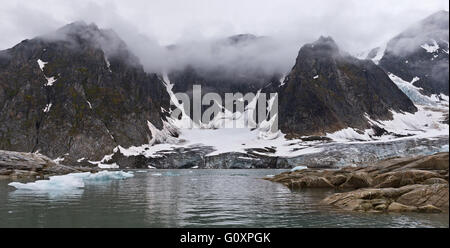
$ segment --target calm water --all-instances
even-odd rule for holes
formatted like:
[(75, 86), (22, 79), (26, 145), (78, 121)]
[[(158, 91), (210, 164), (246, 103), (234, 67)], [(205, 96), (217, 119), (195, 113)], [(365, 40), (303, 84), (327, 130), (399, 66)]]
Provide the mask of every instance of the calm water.
[(259, 179), (267, 175), (272, 175), (282, 172), (281, 170), (149, 170), (147, 171), (134, 171), (135, 177), (128, 179), (88, 184), (82, 189), (59, 192), (41, 192), (16, 190), (6, 184), (10, 181), (0, 180), (0, 227), (449, 227), (449, 214), (368, 214), (341, 212), (316, 204), (331, 191), (311, 190), (292, 192), (282, 185)]

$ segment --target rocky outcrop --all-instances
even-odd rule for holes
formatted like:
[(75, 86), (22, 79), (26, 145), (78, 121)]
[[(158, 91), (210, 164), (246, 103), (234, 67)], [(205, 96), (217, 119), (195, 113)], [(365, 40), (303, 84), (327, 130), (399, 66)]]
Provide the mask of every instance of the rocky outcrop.
[(281, 183), (292, 189), (311, 188), (333, 188), (344, 192), (334, 194), (324, 199), (323, 203), (335, 206), (344, 210), (361, 211), (371, 211), (380, 212), (385, 211), (400, 212), (405, 211), (428, 212), (435, 212), (448, 211), (449, 205), (449, 152), (425, 156), (386, 159), (364, 167), (348, 167), (337, 170), (316, 170), (308, 169), (299, 171), (283, 173), (267, 180)]
[(372, 212), (380, 212), (384, 211), (393, 212), (437, 212), (448, 211), (449, 193), (448, 182), (429, 185), (410, 185), (398, 188), (379, 188), (360, 189), (356, 191), (335, 194), (326, 198), (322, 201), (323, 203), (335, 206), (345, 210)]
[(37, 178), (43, 178), (54, 175), (66, 174), (70, 173), (86, 171), (96, 171), (96, 169), (92, 168), (72, 167), (66, 166), (56, 163), (49, 158), (41, 154), (34, 153), (30, 153), (6, 151), (0, 150), (0, 178), (6, 178), (19, 179), (24, 178), (28, 179)]
[(99, 160), (119, 145), (126, 147), (148, 143), (151, 134), (147, 125), (147, 120), (153, 123), (156, 127), (161, 128), (162, 107), (167, 109), (169, 102), (165, 87), (157, 75), (146, 73), (135, 56), (129, 52), (126, 45), (113, 31), (100, 29), (96, 26), (79, 22), (65, 26), (53, 33), (22, 42), (12, 48), (0, 52), (0, 124), (0, 149), (28, 152), (38, 151), (52, 158), (64, 157), (64, 163), (72, 164), (81, 157), (94, 161)]
[(414, 85), (423, 89), (423, 93), (428, 94), (438, 94), (442, 93), (449, 96), (449, 11), (439, 11), (414, 25), (395, 37), (388, 42), (383, 56), (378, 64), (387, 72), (392, 73), (408, 82), (413, 82)]
[(293, 136), (312, 135), (321, 135), (349, 127), (361, 129), (366, 129), (371, 127), (366, 117), (376, 120), (386, 120), (392, 118), (391, 110), (399, 112), (413, 112), (417, 110), (411, 101), (390, 79), (382, 69), (369, 60), (359, 60), (341, 51), (331, 37), (321, 37), (318, 41), (304, 46), (300, 49), (295, 65), (285, 80), (283, 86), (279, 87), (279, 118), (280, 128), (283, 132)]

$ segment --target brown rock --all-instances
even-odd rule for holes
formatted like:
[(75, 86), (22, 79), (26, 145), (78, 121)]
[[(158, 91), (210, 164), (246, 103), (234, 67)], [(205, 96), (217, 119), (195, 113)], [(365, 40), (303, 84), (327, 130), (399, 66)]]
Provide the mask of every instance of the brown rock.
[(424, 184), (430, 185), (434, 184), (448, 184), (448, 181), (444, 179), (440, 178), (430, 178), (421, 183)]
[(382, 174), (375, 177), (374, 182), (375, 187), (382, 188), (394, 187), (396, 188), (401, 187), (406, 185), (419, 184), (426, 180), (430, 178), (439, 178), (441, 177), (438, 173), (430, 171), (412, 169), (409, 170), (396, 171)]
[(425, 213), (441, 213), (442, 211), (442, 210), (432, 205), (424, 205), (426, 206), (418, 207), (417, 210), (418, 212)]
[(417, 207), (409, 206), (395, 202), (394, 202), (390, 204), (387, 210), (387, 211), (392, 212), (413, 212), (417, 211)]
[(408, 164), (408, 165), (404, 167), (404, 169), (409, 168), (413, 169), (430, 170), (449, 170), (449, 154), (450, 153), (447, 152), (443, 153), (438, 153), (433, 155), (427, 156), (423, 158)]
[(419, 185), (413, 190), (407, 193), (401, 195), (397, 200), (397, 202), (407, 205), (419, 207), (420, 206), (428, 205), (430, 204), (439, 208), (444, 207), (449, 208), (449, 188), (448, 184), (434, 184), (432, 185)]
[(347, 176), (340, 174), (338, 174), (338, 175), (330, 177), (328, 179), (331, 184), (337, 187), (338, 186), (346, 182), (347, 180)]
[(323, 177), (311, 176), (305, 176), (301, 178), (292, 182), (290, 186), (292, 189), (311, 188), (334, 188), (334, 185), (330, 183), (327, 179)]
[(342, 209), (354, 211), (377, 212), (389, 211), (396, 212), (412, 211), (428, 213), (447, 211), (449, 207), (448, 162), (448, 153), (439, 153), (434, 155), (403, 158), (393, 158), (384, 160), (366, 167), (346, 167), (339, 170), (306, 170), (289, 173), (283, 173), (270, 180), (282, 183), (291, 188), (328, 188), (337, 187), (341, 189), (358, 189), (350, 192), (334, 194), (324, 199), (322, 203), (335, 206)]
[(352, 188), (356, 189), (368, 187), (370, 186), (372, 182), (372, 178), (370, 177), (368, 173), (364, 172), (357, 172), (353, 174), (351, 174), (351, 175), (346, 182), (339, 186), (339, 187), (344, 188)]

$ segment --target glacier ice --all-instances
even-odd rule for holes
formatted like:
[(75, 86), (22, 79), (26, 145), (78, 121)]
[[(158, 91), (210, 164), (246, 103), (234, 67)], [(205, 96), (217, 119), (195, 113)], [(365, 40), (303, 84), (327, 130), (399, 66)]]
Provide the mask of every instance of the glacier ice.
[(49, 191), (60, 191), (84, 188), (86, 183), (93, 182), (103, 182), (112, 180), (123, 179), (129, 178), (134, 176), (132, 173), (120, 171), (101, 171), (97, 173), (83, 172), (85, 173), (73, 173), (65, 175), (55, 176), (49, 177), (49, 180), (38, 180), (34, 182), (26, 183), (14, 182), (7, 184), (19, 190), (26, 190)]

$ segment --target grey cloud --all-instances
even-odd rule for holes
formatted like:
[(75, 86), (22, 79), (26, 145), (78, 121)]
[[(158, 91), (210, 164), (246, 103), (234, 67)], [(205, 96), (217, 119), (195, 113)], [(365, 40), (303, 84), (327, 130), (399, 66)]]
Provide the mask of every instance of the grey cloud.
[[(269, 73), (274, 71), (285, 73), (293, 66), (298, 51), (303, 44), (313, 42), (321, 35), (332, 36), (342, 49), (354, 53), (373, 48), (388, 40), (415, 22), (436, 11), (448, 8), (448, 1), (444, 0), (415, 1), (407, 0), (390, 1), (352, 0), (307, 1), (287, 0), (277, 1), (255, 0), (242, 1), (234, 0), (178, 0), (164, 1), (160, 0), (148, 1), (141, 0), (111, 1), (104, 0), (56, 1), (49, 0), (33, 1), (12, 0), (0, 6), (0, 30), (5, 38), (0, 43), (0, 49), (8, 48), (21, 40), (46, 33), (70, 22), (82, 20), (88, 23), (94, 22), (101, 28), (111, 28), (123, 39), (130, 49), (140, 60), (146, 70), (159, 72), (182, 67), (189, 64), (207, 67), (220, 67), (227, 64), (226, 69), (238, 73), (259, 70)], [(251, 33), (265, 38), (239, 46), (222, 43), (225, 38), (239, 33)], [(175, 44), (177, 49), (167, 49), (168, 44)]]

